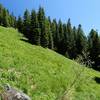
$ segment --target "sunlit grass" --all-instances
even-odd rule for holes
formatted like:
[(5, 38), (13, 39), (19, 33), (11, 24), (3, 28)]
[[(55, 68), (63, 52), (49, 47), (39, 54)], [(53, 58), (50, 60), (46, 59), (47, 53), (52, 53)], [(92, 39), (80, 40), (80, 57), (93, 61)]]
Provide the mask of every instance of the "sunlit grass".
[[(0, 27), (0, 85), (4, 84), (5, 83), (9, 83), (10, 85), (23, 91), (27, 94), (33, 99), (31, 100), (57, 100), (55, 99), (61, 97), (66, 90), (70, 88), (70, 86), (75, 78), (75, 77), (80, 70), (81, 72), (82, 66), (73, 61), (70, 60), (48, 49), (45, 49), (41, 47), (32, 45), (27, 42), (20, 40), (23, 38), (22, 35), (12, 28), (8, 28)], [(85, 68), (77, 82), (71, 91), (71, 94), (69, 94), (70, 97), (68, 98), (72, 98), (74, 100), (100, 100), (100, 94), (99, 96), (100, 90), (100, 85), (95, 82), (94, 79), (96, 77), (100, 77), (100, 76), (99, 72), (94, 71), (90, 69)]]

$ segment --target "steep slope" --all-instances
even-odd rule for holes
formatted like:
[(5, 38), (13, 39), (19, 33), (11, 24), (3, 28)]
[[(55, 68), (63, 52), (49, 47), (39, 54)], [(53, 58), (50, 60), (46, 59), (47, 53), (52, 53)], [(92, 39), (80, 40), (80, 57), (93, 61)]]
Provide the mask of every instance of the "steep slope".
[(87, 69), (80, 65), (75, 62), (68, 59), (48, 49), (45, 49), (41, 47), (32, 45), (28, 43), (26, 39), (22, 37), (22, 35), (15, 30), (11, 28), (8, 28), (0, 27), (0, 84), (8, 83), (12, 86), (16, 88), (20, 89), (29, 95), (32, 99), (33, 100), (56, 100), (61, 99), (64, 95), (65, 100), (71, 100), (69, 99), (76, 100), (100, 100), (100, 94), (99, 96), (100, 88), (100, 73), (92, 70), (93, 69)]

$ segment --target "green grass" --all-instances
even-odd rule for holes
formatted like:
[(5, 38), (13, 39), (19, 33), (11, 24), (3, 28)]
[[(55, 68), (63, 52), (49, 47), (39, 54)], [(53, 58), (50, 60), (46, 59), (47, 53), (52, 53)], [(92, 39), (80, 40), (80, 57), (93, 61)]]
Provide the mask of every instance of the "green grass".
[[(77, 80), (75, 85), (72, 88), (66, 97), (69, 98), (66, 100), (71, 100), (69, 99), (76, 100), (100, 100), (100, 84), (96, 83), (97, 82), (93, 79), (96, 77), (100, 78), (100, 73), (95, 71), (91, 69), (85, 68), (73, 61), (66, 58), (60, 55), (55, 52), (48, 49), (45, 49), (41, 47), (32, 45), (27, 42), (20, 40), (24, 37), (12, 28), (8, 28), (0, 27), (0, 84), (9, 83), (10, 85), (23, 91), (27, 94), (33, 99), (31, 100), (57, 100), (57, 98), (61, 98), (66, 90), (68, 90), (73, 82), (73, 80), (77, 79), (76, 76), (81, 70), (82, 72), (82, 73), (78, 80)], [(84, 71), (82, 71), (83, 69), (84, 68)]]

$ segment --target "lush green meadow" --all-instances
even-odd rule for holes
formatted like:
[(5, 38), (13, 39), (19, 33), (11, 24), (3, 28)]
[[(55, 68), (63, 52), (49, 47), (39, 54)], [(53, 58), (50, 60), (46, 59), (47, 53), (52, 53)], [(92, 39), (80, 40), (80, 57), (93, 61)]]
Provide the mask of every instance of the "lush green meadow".
[[(18, 89), (23, 91), (27, 94), (33, 99), (31, 100), (60, 100), (64, 95), (65, 100), (100, 100), (100, 86), (99, 81), (100, 83), (99, 77), (100, 79), (100, 73), (95, 71), (91, 69), (85, 68), (74, 61), (68, 59), (60, 55), (55, 52), (45, 48), (45, 49), (41, 47), (32, 45), (27, 42), (23, 41), (25, 38), (13, 28), (8, 28), (0, 27), (0, 85), (5, 84), (3, 83), (8, 83), (12, 86)], [(98, 77), (96, 78), (97, 82), (95, 81), (95, 77)], [(68, 91), (68, 93), (66, 92), (64, 91)]]

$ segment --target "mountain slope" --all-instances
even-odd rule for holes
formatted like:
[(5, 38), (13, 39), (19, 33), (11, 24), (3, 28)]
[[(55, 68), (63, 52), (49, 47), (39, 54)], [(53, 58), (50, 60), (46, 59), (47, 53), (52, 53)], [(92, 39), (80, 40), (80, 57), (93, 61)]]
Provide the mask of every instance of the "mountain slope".
[[(95, 71), (94, 70), (85, 68), (77, 63), (66, 58), (48, 49), (45, 49), (41, 47), (32, 45), (28, 43), (26, 39), (22, 37), (22, 35), (12, 28), (8, 28), (0, 27), (0, 84), (8, 83), (12, 86), (14, 87), (22, 90), (32, 98), (32, 100), (56, 100), (61, 99), (64, 95), (65, 100), (71, 100), (69, 99), (76, 100), (100, 100), (100, 94), (99, 96), (100, 86), (100, 73)], [(69, 90), (67, 94), (66, 91)], [(75, 83), (74, 85), (72, 84)]]

